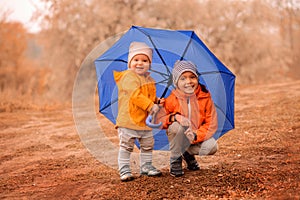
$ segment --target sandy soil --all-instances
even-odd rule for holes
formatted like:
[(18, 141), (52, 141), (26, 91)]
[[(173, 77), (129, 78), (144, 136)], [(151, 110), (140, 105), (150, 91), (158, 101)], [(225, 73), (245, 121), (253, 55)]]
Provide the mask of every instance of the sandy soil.
[[(0, 199), (300, 199), (300, 81), (281, 84), (248, 86), (240, 86), (236, 88), (236, 107), (235, 114), (236, 128), (219, 139), (219, 150), (216, 155), (207, 157), (196, 157), (202, 170), (193, 172), (185, 169), (185, 176), (178, 178), (174, 178), (169, 175), (167, 166), (162, 167), (163, 175), (159, 177), (142, 177), (135, 173), (136, 179), (128, 183), (121, 182), (115, 167), (106, 165), (90, 153), (83, 143), (74, 124), (72, 109), (32, 109), (22, 110), (18, 109), (0, 113)], [(108, 123), (106, 131), (111, 130), (110, 134), (116, 134)], [(96, 114), (99, 121), (104, 120), (100, 114)], [(117, 142), (116, 137), (111, 137), (113, 143)], [(115, 155), (110, 158), (116, 160)], [(168, 161), (168, 156), (163, 159)]]

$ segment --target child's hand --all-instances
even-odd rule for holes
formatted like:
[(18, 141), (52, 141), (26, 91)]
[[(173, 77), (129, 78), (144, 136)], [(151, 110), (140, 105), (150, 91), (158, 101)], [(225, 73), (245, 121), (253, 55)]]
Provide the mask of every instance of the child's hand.
[(179, 122), (181, 126), (184, 126), (189, 127), (191, 124), (190, 120), (187, 118), (179, 114), (177, 114), (173, 117), (175, 117), (175, 120)]
[(191, 129), (189, 127), (184, 133), (190, 142), (191, 144), (195, 139), (195, 135)]
[(162, 107), (163, 107), (165, 102), (165, 98), (159, 98), (158, 101), (157, 101), (159, 106)]
[(150, 112), (151, 116), (152, 115), (156, 113), (160, 110), (160, 108), (158, 104), (154, 104), (151, 109)]

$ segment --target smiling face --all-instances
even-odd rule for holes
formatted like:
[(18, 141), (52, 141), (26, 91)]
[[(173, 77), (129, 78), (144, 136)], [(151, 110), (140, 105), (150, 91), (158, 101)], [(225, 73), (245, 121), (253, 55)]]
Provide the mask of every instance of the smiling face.
[(134, 56), (131, 61), (130, 64), (129, 68), (139, 75), (145, 75), (145, 73), (149, 70), (150, 66), (150, 61), (148, 57), (144, 54), (138, 54)]
[(193, 73), (189, 71), (185, 71), (187, 72), (182, 73), (179, 78), (177, 84), (178, 89), (187, 94), (193, 94), (196, 89), (198, 85), (198, 77)]

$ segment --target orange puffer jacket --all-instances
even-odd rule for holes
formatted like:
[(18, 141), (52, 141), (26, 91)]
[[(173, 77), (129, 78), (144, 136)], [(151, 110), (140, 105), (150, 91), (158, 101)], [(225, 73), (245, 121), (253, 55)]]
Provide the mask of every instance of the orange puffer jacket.
[(150, 75), (150, 73), (147, 73), (146, 76), (141, 76), (137, 74), (131, 70), (127, 70), (120, 72), (114, 71), (114, 76), (118, 89), (118, 115), (116, 121), (116, 127), (122, 127), (137, 130), (151, 130), (151, 128), (147, 127), (145, 123), (146, 118), (153, 105), (156, 98), (156, 92), (155, 83), (154, 79)]
[(177, 113), (185, 117), (190, 119), (191, 123), (191, 127), (193, 131), (197, 135), (197, 139), (192, 143), (195, 144), (201, 142), (208, 139), (213, 136), (217, 129), (218, 125), (217, 118), (217, 114), (210, 94), (204, 87), (199, 85), (194, 94), (190, 95), (185, 94), (177, 89), (173, 90), (169, 97), (166, 98), (164, 106), (164, 109), (161, 109), (157, 116), (157, 120), (163, 122), (163, 128), (167, 129), (172, 122), (170, 120), (170, 116)]

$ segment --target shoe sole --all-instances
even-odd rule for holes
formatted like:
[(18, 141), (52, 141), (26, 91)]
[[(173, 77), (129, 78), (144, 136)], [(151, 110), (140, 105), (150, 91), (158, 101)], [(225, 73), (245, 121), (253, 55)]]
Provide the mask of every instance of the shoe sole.
[(200, 170), (200, 168), (186, 168), (191, 171), (196, 171)]
[(127, 182), (133, 180), (135, 178), (132, 176), (128, 176), (122, 179), (121, 177), (121, 181), (123, 182)]
[(180, 177), (184, 175), (184, 173), (180, 174), (174, 174), (170, 173), (171, 176), (174, 177)]
[(161, 176), (162, 175), (161, 171), (160, 173), (153, 174), (145, 173), (140, 173), (141, 175), (150, 176)]

